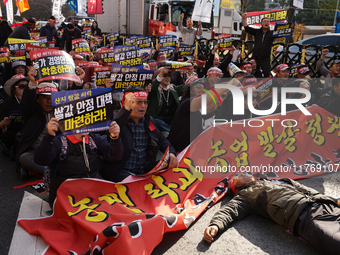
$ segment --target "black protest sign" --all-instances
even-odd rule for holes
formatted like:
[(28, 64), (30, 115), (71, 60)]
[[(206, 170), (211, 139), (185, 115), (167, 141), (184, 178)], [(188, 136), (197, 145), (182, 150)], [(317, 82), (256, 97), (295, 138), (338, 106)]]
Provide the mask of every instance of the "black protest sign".
[(111, 70), (111, 66), (96, 66), (98, 67), (94, 67), (95, 83), (98, 88), (100, 88), (105, 87), (106, 79), (110, 77)]
[(130, 86), (137, 86), (144, 87), (151, 83), (152, 81), (153, 73), (155, 72), (146, 69), (126, 66), (121, 65), (117, 64), (113, 64), (112, 67), (111, 71), (111, 75), (110, 77), (114, 84), (112, 88), (114, 92), (119, 92), (126, 88)]
[(106, 63), (104, 64), (114, 63), (115, 61), (114, 55), (114, 51), (113, 49), (101, 48), (99, 52), (97, 53), (100, 53), (100, 58), (101, 62)]
[(43, 47), (47, 47), (49, 46), (47, 38), (47, 36), (43, 36), (45, 37), (38, 37), (35, 39), (39, 41), (39, 46)]
[(116, 33), (110, 33), (106, 35), (106, 40), (107, 44), (110, 44), (112, 42), (119, 42), (119, 33), (115, 32)]
[(196, 45), (188, 45), (181, 43), (180, 42), (179, 51), (179, 55), (183, 57), (192, 57), (194, 54), (196, 49)]
[(91, 55), (90, 48), (88, 43), (87, 40), (83, 39), (75, 39), (73, 40), (72, 41), (72, 50), (75, 51), (76, 54), (87, 55)]
[(36, 81), (56, 80), (60, 79), (61, 80), (68, 80), (80, 83), (81, 82), (79, 76), (75, 72), (75, 65), (73, 60), (71, 56), (67, 53), (63, 51), (57, 50), (51, 50), (47, 49), (45, 50), (36, 50), (30, 51), (30, 56), (32, 63), (34, 67), (37, 71)]
[(217, 44), (219, 45), (219, 49), (222, 50), (231, 50), (232, 48), (232, 44), (231, 35), (229, 34), (223, 34), (218, 36), (218, 40)]
[(138, 66), (143, 64), (142, 61), (140, 49), (136, 46), (132, 46), (124, 45), (122, 46), (115, 46), (114, 49), (114, 55), (115, 63), (122, 65), (131, 66)]
[(171, 47), (175, 48), (177, 44), (178, 40), (178, 38), (174, 35), (160, 35), (159, 38), (159, 43), (163, 44), (162, 45), (162, 47)]
[(125, 39), (125, 45), (135, 45), (133, 46), (137, 45), (137, 36), (132, 36), (130, 37)]
[(172, 47), (164, 47), (160, 49), (161, 54), (165, 54), (167, 59), (169, 59), (171, 57), (174, 52), (174, 48)]
[(34, 44), (34, 45), (38, 44), (39, 47), (39, 42), (37, 41), (27, 40), (11, 38), (8, 38), (9, 49), (11, 54), (11, 59), (25, 59), (26, 55), (26, 43)]
[(291, 37), (292, 33), (291, 23), (276, 23), (275, 29), (274, 29), (273, 33), (273, 37), (287, 37), (285, 38)]
[(84, 25), (82, 29), (82, 32), (87, 34), (91, 34), (91, 25), (89, 24), (85, 25)]
[(104, 130), (108, 130), (109, 125), (113, 118), (113, 104), (111, 88), (105, 88), (101, 89), (64, 91), (52, 93), (51, 96), (52, 104), (55, 117), (59, 120), (59, 129), (64, 135), (103, 131)]
[(151, 38), (149, 37), (142, 36), (138, 36), (137, 39), (136, 44), (140, 49), (144, 49), (151, 48), (152, 44), (151, 46)]

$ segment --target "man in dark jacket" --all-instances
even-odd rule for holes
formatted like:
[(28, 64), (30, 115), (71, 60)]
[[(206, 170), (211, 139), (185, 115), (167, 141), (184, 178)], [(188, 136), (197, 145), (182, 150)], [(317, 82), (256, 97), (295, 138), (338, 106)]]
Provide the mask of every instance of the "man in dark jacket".
[(40, 37), (42, 37), (46, 36), (48, 41), (53, 41), (54, 38), (57, 46), (59, 43), (60, 39), (58, 36), (57, 31), (55, 27), (55, 26), (57, 22), (56, 18), (53, 16), (52, 15), (49, 19), (48, 23), (40, 29)]
[(340, 117), (340, 76), (338, 76), (332, 79), (332, 90), (322, 95), (319, 100), (319, 106), (332, 113)]
[(308, 242), (323, 254), (339, 254), (340, 240), (340, 230), (339, 226), (340, 222), (340, 201), (330, 197), (321, 194), (317, 191), (301, 184), (288, 178), (276, 180), (270, 180), (262, 179), (256, 181), (253, 176), (246, 174), (242, 174), (231, 179), (229, 183), (229, 187), (236, 196), (232, 199), (215, 214), (204, 234), (204, 240), (210, 243), (216, 235), (221, 233), (227, 229), (233, 221), (240, 220), (251, 214), (257, 214), (273, 220), (280, 225), (287, 228), (293, 234), (299, 236)]
[(110, 136), (111, 138), (109, 142), (104, 138), (98, 134), (80, 133), (72, 135), (63, 136), (59, 138), (55, 138), (58, 131), (59, 125), (57, 118), (52, 118), (47, 125), (48, 133), (42, 140), (39, 146), (37, 147), (34, 159), (35, 162), (43, 166), (51, 166), (51, 170), (50, 174), (51, 178), (49, 185), (49, 203), (51, 208), (56, 197), (57, 191), (60, 185), (68, 178), (101, 178), (99, 174), (100, 164), (100, 155), (107, 161), (113, 161), (121, 159), (123, 154), (123, 148), (119, 134), (120, 130), (118, 124), (114, 121), (110, 123), (109, 130)]
[[(16, 28), (8, 37), (9, 38), (24, 39), (29, 40), (31, 39), (30, 30), (34, 29), (36, 24), (36, 19), (32, 17), (32, 18), (29, 19), (28, 22)], [(8, 39), (5, 43), (5, 46), (8, 47)]]
[(19, 171), (20, 176), (23, 180), (29, 176), (29, 172), (42, 175), (44, 172), (44, 167), (35, 163), (34, 158), (35, 151), (41, 142), (43, 138), (47, 133), (47, 124), (52, 117), (53, 113), (52, 114), (51, 92), (57, 92), (58, 90), (54, 84), (45, 82), (39, 84), (34, 82), (36, 74), (36, 70), (32, 68), (28, 74), (30, 80), (29, 86), (25, 87), (22, 98), (21, 107), (24, 124), (24, 129), (22, 134), (22, 138), (19, 144), (16, 157), (17, 165), (17, 171)]
[(9, 36), (13, 31), (12, 29), (6, 20), (2, 20), (1, 16), (0, 19), (0, 46), (2, 47)]
[(73, 24), (69, 23), (63, 33), (63, 35), (60, 44), (60, 49), (63, 50), (66, 43), (66, 52), (68, 52), (69, 53), (72, 49), (72, 40), (76, 39), (81, 38), (81, 33), (80, 29), (76, 28), (75, 28)]
[(270, 60), (271, 49), (274, 39), (273, 35), (273, 31), (271, 31), (269, 27), (270, 23), (268, 18), (262, 18), (261, 23), (261, 28), (257, 29), (252, 28), (248, 26), (246, 18), (246, 12), (242, 16), (242, 21), (246, 32), (255, 36), (255, 43), (253, 51), (253, 57), (257, 63), (257, 67), (262, 69), (265, 77), (269, 77), (271, 69)]
[(132, 86), (126, 89), (123, 99), (123, 106), (114, 118), (120, 127), (120, 135), (124, 148), (123, 158), (119, 161), (115, 162), (105, 163), (101, 174), (103, 178), (112, 181), (117, 182), (121, 181), (130, 175), (138, 175), (145, 174), (151, 170), (156, 164), (156, 157), (159, 150), (164, 153), (169, 145), (170, 158), (169, 163), (170, 168), (179, 164), (175, 155), (176, 151), (157, 128), (154, 120), (150, 115), (146, 114), (147, 102), (147, 93), (142, 87)]

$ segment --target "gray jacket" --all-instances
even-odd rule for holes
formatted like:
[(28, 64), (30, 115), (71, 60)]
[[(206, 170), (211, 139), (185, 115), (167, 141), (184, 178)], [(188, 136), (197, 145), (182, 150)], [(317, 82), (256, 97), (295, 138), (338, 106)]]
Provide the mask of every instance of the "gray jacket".
[(324, 63), (324, 59), (319, 59), (318, 61), (318, 65), (317, 67), (320, 72), (325, 78), (324, 90), (325, 89), (330, 89), (332, 88), (332, 84), (331, 71), (328, 69), (326, 67)]
[[(182, 34), (182, 39), (183, 43), (188, 45), (192, 45), (195, 43), (196, 35), (196, 29), (192, 28), (193, 29), (188, 29), (187, 27), (183, 27), (183, 20), (181, 17), (178, 24), (178, 28)], [(197, 35), (200, 36), (202, 35), (202, 31), (201, 26), (199, 26), (197, 31)]]
[(300, 215), (307, 206), (317, 202), (337, 205), (337, 200), (321, 194), (317, 191), (301, 184), (288, 178), (279, 179), (287, 183), (288, 184), (276, 184), (263, 180), (248, 182), (240, 186), (240, 191), (236, 193), (235, 197), (231, 200), (217, 212), (211, 220), (210, 225), (217, 225), (220, 233), (227, 229), (233, 221), (241, 219), (251, 214), (257, 214), (273, 220), (280, 225), (288, 228), (291, 233), (295, 234), (294, 227), (297, 220)]

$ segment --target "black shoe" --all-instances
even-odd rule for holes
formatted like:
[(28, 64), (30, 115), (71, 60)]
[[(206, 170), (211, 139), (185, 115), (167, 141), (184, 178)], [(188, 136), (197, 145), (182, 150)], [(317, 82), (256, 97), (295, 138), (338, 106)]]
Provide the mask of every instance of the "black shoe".
[(20, 167), (19, 172), (20, 178), (23, 180), (28, 179), (29, 175), (29, 171), (25, 169), (22, 167)]

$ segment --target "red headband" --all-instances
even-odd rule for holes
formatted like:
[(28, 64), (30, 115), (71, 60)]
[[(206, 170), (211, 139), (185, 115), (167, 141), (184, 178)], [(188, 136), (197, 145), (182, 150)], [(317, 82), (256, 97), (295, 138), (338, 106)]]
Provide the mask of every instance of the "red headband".
[(263, 18), (261, 22), (264, 21), (268, 20), (269, 22), (269, 19), (267, 18)]
[(54, 92), (58, 92), (58, 89), (54, 87), (50, 86), (45, 86), (47, 87), (38, 88), (36, 91), (36, 93), (43, 93), (48, 92), (46, 93)]
[(243, 65), (242, 65), (241, 69), (244, 69), (248, 67), (251, 67), (251, 64), (245, 64)]
[(160, 54), (162, 55), (158, 55), (157, 59), (159, 59), (159, 58), (164, 56), (166, 59), (166, 54)]
[(18, 75), (14, 75), (11, 79), (25, 79), (25, 76), (22, 74), (16, 74)]
[(28, 21), (27, 23), (31, 25), (35, 25), (35, 21), (34, 23)]
[(190, 83), (198, 79), (199, 78), (195, 75), (191, 76), (190, 79), (189, 77), (185, 83), (186, 84)]
[(300, 73), (304, 71), (305, 71), (309, 72), (309, 68), (307, 67), (301, 67), (303, 68), (298, 69), (298, 73)]
[(149, 62), (148, 65), (157, 65), (159, 64), (155, 61), (151, 62)]
[(146, 91), (137, 91), (133, 92), (129, 92), (125, 93), (122, 99), (122, 106), (124, 106), (125, 102), (125, 96), (130, 93), (133, 93), (135, 97), (136, 98), (143, 97), (147, 97), (148, 95)]
[(280, 71), (282, 69), (286, 68), (286, 69), (290, 67), (286, 64), (281, 64), (277, 67), (276, 71)]
[(197, 59), (197, 62), (203, 64), (207, 63), (206, 62), (205, 60), (201, 60)]
[(223, 74), (219, 71), (215, 70), (212, 70), (208, 72), (208, 75), (216, 74), (217, 75), (221, 75)]
[(53, 22), (57, 22), (57, 21), (53, 19), (49, 19), (49, 21)]
[(248, 61), (252, 63), (255, 62), (255, 59), (251, 59), (251, 60)]

